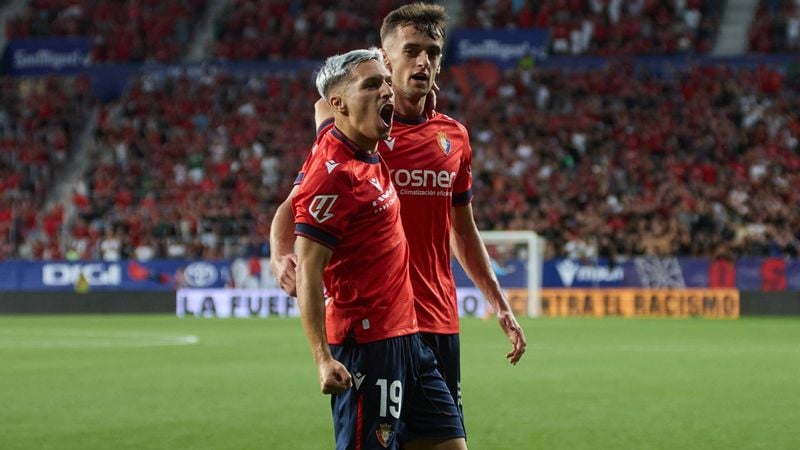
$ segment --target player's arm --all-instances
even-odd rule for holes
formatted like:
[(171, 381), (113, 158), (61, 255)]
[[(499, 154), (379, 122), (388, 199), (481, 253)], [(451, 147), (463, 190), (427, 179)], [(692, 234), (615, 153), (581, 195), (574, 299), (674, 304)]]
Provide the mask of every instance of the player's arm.
[(516, 364), (525, 352), (526, 346), (525, 334), (516, 319), (493, 271), (487, 251), (474, 221), (471, 203), (463, 206), (452, 207), (452, 224), (450, 236), (450, 242), (453, 253), (468, 275), (490, 303), (496, 311), (499, 324), (513, 346), (512, 350), (506, 356), (512, 364)]
[(325, 326), (325, 305), (323, 295), (323, 272), (331, 257), (332, 250), (310, 239), (300, 236), (298, 240), (297, 277), (297, 297), (302, 323), (316, 363), (318, 368), (321, 390), (324, 394), (339, 394), (351, 386), (351, 378), (346, 368), (339, 362), (334, 359), (327, 342)]
[(315, 129), (319, 132), (320, 128), (323, 124), (325, 122), (333, 119), (333, 111), (329, 103), (325, 99), (321, 98), (317, 100), (314, 106), (315, 112)]
[(294, 252), (295, 237), (294, 232), (294, 218), (292, 200), (300, 186), (294, 186), (286, 200), (278, 207), (271, 223), (270, 236), (270, 267), (281, 288), (289, 295), (296, 296), (296, 269), (297, 257)]

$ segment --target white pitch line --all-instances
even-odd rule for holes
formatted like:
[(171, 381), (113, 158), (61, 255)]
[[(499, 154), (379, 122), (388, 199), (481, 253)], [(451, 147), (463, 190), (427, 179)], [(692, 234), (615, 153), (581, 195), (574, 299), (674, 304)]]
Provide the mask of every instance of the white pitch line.
[(0, 349), (42, 349), (65, 348), (132, 348), (195, 345), (199, 342), (199, 337), (195, 335), (174, 335), (122, 332), (111, 332), (107, 333), (92, 331), (66, 330), (50, 330), (32, 333), (28, 330), (7, 330), (0, 330)]
[(627, 352), (640, 353), (725, 353), (800, 353), (800, 345), (789, 345), (785, 344), (773, 345), (758, 345), (746, 344), (740, 345), (732, 344), (720, 345), (698, 344), (673, 345), (621, 344), (617, 345), (577, 344), (571, 345), (559, 344), (549, 345), (545, 343), (528, 344), (528, 350), (555, 351), (596, 352), (618, 352), (623, 353)]

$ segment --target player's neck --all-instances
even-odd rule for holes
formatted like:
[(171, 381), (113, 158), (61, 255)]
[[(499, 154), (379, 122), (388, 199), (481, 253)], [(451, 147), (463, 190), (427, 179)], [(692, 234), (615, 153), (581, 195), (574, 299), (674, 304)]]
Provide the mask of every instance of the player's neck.
[(353, 143), (363, 152), (367, 154), (371, 154), (377, 151), (377, 140), (367, 137), (357, 129), (350, 126), (346, 121), (336, 121), (335, 124), (336, 128), (340, 131), (342, 135)]
[(416, 99), (395, 95), (395, 112), (407, 118), (416, 118), (423, 115), (425, 103), (425, 97)]

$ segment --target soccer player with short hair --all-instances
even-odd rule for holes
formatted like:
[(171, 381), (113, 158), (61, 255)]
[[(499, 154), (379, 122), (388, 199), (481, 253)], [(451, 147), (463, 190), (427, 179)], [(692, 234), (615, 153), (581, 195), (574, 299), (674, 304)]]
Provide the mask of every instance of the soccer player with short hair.
[[(415, 307), (423, 337), (436, 353), (440, 369), (461, 412), (459, 322), (455, 284), (450, 267), (451, 251), (476, 285), (495, 309), (500, 326), (512, 344), (512, 350), (505, 356), (515, 365), (525, 352), (526, 340), (492, 269), (489, 257), (473, 218), (472, 208), (471, 151), (467, 130), (460, 122), (434, 111), (426, 114), (426, 98), (431, 91), (440, 68), (445, 35), (445, 15), (442, 6), (418, 3), (404, 6), (389, 13), (384, 20), (380, 33), (387, 66), (391, 72), (396, 108), (391, 137), (379, 142), (379, 151), (392, 172), (392, 178), (402, 205), (401, 216), (410, 248), (411, 279), (416, 300)], [(282, 288), (291, 295), (294, 291), (294, 262), (290, 207), (289, 199), (280, 206), (272, 222), (271, 237), (271, 267)], [(319, 134), (324, 135), (330, 128), (330, 109), (320, 100), (315, 111)]]
[(317, 89), (333, 110), (334, 122), (329, 131), (319, 135), (304, 165), (293, 201), (297, 242), (297, 294), (302, 322), (318, 368), (322, 393), (333, 394), (332, 406), (337, 449), (466, 449), (464, 429), (454, 401), (437, 367), (435, 356), (419, 335), (409, 271), (409, 252), (399, 213), (400, 205), (387, 167), (377, 152), (377, 141), (388, 138), (394, 107), (390, 76), (377, 49), (356, 50), (329, 58), (317, 76)]

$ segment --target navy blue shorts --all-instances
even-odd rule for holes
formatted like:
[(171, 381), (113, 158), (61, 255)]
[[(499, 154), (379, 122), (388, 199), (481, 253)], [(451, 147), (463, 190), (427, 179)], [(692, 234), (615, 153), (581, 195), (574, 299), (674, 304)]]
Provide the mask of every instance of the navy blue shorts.
[(348, 343), (330, 346), (334, 358), (344, 364), (353, 377), (353, 387), (341, 394), (333, 395), (331, 401), (337, 450), (368, 450), (399, 449), (402, 444), (419, 439), (447, 439), (465, 437), (462, 420), (449, 390), (437, 368), (437, 362), (431, 349), (424, 344), (419, 333), (365, 344)]
[(422, 340), (431, 348), (438, 363), (438, 368), (446, 383), (456, 404), (463, 421), (463, 415), (461, 391), (460, 360), (460, 339), (458, 334), (445, 334), (421, 333)]

